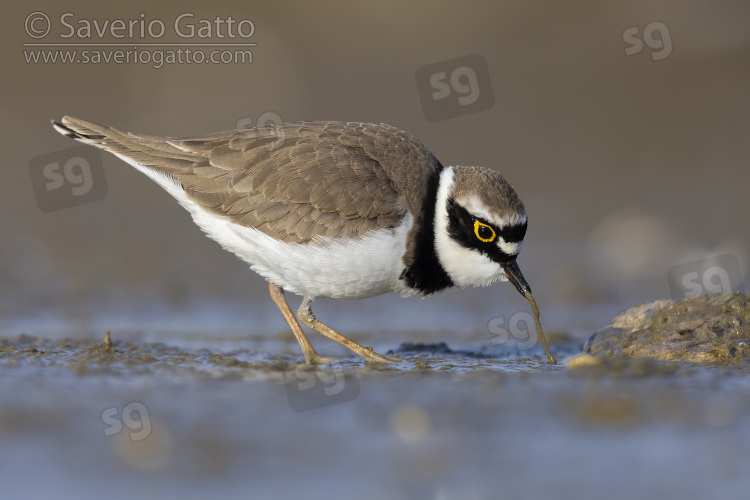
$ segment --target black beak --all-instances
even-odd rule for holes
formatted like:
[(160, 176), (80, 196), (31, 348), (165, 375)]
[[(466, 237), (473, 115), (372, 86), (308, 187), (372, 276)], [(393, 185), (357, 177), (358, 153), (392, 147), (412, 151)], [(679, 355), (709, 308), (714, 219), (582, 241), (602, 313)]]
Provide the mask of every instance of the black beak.
[(512, 262), (502, 264), (503, 268), (508, 279), (516, 288), (524, 296), (531, 293), (530, 286), (529, 286), (515, 260), (511, 261)]

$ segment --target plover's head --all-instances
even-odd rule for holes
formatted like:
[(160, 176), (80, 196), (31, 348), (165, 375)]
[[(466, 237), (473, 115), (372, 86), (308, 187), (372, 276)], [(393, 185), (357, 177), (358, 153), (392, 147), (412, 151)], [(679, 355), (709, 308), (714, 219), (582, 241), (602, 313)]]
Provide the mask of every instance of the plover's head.
[(521, 294), (525, 294), (529, 287), (516, 263), (527, 228), (527, 218), (524, 206), (514, 190), (503, 176), (497, 172), (486, 168), (461, 166), (446, 168), (441, 172), (435, 211), (435, 240), (437, 255), (443, 267), (457, 286), (485, 286), (497, 281), (511, 281)]

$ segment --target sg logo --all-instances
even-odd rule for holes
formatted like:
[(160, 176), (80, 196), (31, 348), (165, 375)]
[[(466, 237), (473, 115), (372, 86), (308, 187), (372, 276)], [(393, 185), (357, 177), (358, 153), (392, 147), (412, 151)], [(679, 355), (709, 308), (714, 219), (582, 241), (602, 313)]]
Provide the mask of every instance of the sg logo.
[(360, 392), (359, 380), (355, 369), (337, 366), (329, 367), (311, 367), (299, 365), (293, 370), (284, 372), (284, 382), (290, 407), (297, 412), (302, 412), (356, 399)]
[(535, 330), (530, 327), (534, 324), (534, 320), (530, 312), (522, 311), (510, 316), (507, 327), (505, 317), (499, 317), (491, 319), (488, 324), (488, 330), (491, 336), (490, 341), (491, 345), (501, 345), (513, 341), (519, 350), (526, 350), (534, 347), (538, 341), (538, 335)]
[(66, 182), (70, 184), (70, 189), (73, 196), (79, 196), (84, 195), (92, 189), (93, 183), (91, 168), (88, 162), (84, 159), (80, 157), (72, 157), (67, 160), (62, 167), (57, 161), (48, 164), (43, 167), (44, 178), (49, 179), (44, 188), (48, 191), (59, 189), (64, 186)]
[(121, 415), (116, 407), (107, 408), (101, 412), (101, 421), (104, 426), (104, 436), (110, 436), (118, 434), (126, 427), (130, 430), (129, 439), (134, 442), (140, 441), (147, 438), (152, 433), (152, 427), (147, 407), (142, 402), (132, 402), (125, 405), (122, 409)]
[(84, 146), (36, 157), (31, 160), (29, 167), (32, 183), (38, 207), (44, 212), (50, 212), (102, 200), (107, 195), (107, 185), (98, 151), (91, 147)]
[(252, 129), (253, 133), (253, 138), (258, 136), (268, 142), (267, 147), (268, 151), (273, 151), (283, 146), (285, 139), (285, 133), (283, 127), (276, 127), (284, 124), (281, 117), (278, 113), (271, 111), (266, 111), (258, 116), (254, 123), (252, 116), (243, 117), (236, 121), (235, 126), (236, 130)]
[(674, 299), (685, 298), (701, 294), (712, 294), (736, 292), (744, 293), (744, 287), (737, 257), (731, 254), (724, 254), (713, 257), (672, 267), (668, 273), (669, 285)]
[(416, 73), (416, 79), (423, 111), (427, 120), (435, 122), (455, 117), (487, 110), (494, 106), (494, 96), (486, 60), (479, 53), (420, 67)]
[(666, 59), (672, 52), (672, 42), (670, 33), (666, 24), (660, 21), (653, 21), (645, 26), (643, 30), (642, 39), (640, 37), (640, 31), (638, 26), (631, 27), (624, 30), (622, 36), (625, 43), (629, 45), (625, 47), (625, 54), (628, 56), (638, 54), (644, 49), (644, 42), (651, 50), (650, 56), (653, 61)]
[(429, 80), (432, 88), (437, 89), (432, 94), (433, 101), (435, 101), (447, 98), (454, 90), (458, 95), (458, 101), (461, 106), (465, 106), (471, 104), (476, 101), (480, 94), (478, 84), (476, 73), (472, 68), (465, 66), (460, 66), (452, 71), (450, 75), (450, 85), (447, 80), (448, 78), (445, 71), (441, 71), (432, 75)]

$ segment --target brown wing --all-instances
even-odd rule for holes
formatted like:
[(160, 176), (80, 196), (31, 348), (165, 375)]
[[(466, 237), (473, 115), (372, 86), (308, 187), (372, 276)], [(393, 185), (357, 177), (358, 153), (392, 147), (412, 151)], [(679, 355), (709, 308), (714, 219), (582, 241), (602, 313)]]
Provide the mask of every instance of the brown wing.
[(180, 182), (189, 198), (212, 212), (228, 217), (237, 224), (258, 229), (283, 241), (305, 243), (317, 236), (340, 237), (360, 237), (372, 229), (395, 227), (408, 210), (420, 210), (425, 198), (427, 179), (436, 174), (438, 162), (425, 146), (406, 133), (388, 125), (341, 122), (307, 122), (286, 124), (265, 128), (226, 132), (196, 138), (170, 138), (127, 132), (65, 116), (61, 124), (78, 138), (113, 152), (130, 157), (142, 164), (173, 176)]

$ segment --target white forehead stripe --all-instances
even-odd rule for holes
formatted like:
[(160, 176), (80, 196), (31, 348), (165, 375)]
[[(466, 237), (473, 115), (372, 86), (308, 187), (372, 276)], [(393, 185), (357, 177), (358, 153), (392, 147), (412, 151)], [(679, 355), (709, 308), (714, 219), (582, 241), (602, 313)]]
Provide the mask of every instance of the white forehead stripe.
[(521, 248), (522, 242), (513, 242), (509, 243), (504, 241), (501, 237), (498, 237), (498, 246), (505, 254), (512, 255), (516, 255), (520, 252)]
[(471, 214), (490, 222), (500, 229), (514, 225), (526, 223), (527, 217), (525, 213), (521, 214), (512, 214), (500, 217), (495, 214), (490, 213), (478, 197), (474, 195), (455, 200), (470, 212)]

